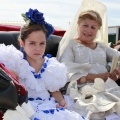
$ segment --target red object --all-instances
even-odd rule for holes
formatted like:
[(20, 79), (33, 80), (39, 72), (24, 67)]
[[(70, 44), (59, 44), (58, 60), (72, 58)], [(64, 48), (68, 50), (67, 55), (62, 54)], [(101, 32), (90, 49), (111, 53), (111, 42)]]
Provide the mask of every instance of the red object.
[[(0, 31), (20, 31), (20, 28), (22, 27), (18, 26), (6, 25), (0, 25)], [(66, 31), (64, 30), (54, 30), (54, 34), (53, 32), (54, 35), (63, 36)]]
[(64, 35), (66, 31), (64, 30), (54, 30), (54, 34), (53, 32), (54, 35), (63, 36)]
[(3, 117), (2, 119), (3, 115), (0, 111), (0, 120), (3, 120)]
[(20, 26), (16, 26), (8, 25), (0, 25), (0, 31), (20, 31)]
[[(24, 86), (11, 74), (5, 67), (1, 62), (0, 64), (0, 68), (1, 68), (13, 79), (15, 86), (18, 91), (19, 94), (23, 95), (27, 94), (27, 92)], [(3, 118), (3, 113), (0, 112), (0, 120), (4, 120), (3, 119), (2, 116)], [(19, 85), (21, 89), (20, 90), (19, 92)]]
[[(15, 86), (18, 91), (18, 93), (20, 93), (22, 95), (26, 95), (27, 92), (25, 88), (13, 75), (6, 69), (4, 65), (0, 63), (0, 68), (1, 68), (13, 79)], [(19, 91), (19, 87), (20, 85), (20, 89)]]

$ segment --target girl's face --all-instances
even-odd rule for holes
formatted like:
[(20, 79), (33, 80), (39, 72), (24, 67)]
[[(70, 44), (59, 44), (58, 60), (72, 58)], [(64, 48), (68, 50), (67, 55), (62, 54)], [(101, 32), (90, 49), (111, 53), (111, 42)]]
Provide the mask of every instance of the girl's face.
[(94, 40), (96, 36), (97, 32), (99, 28), (99, 26), (97, 22), (95, 20), (85, 19), (86, 20), (82, 20), (78, 26), (78, 33), (80, 41), (89, 44), (87, 43), (92, 43)]
[(22, 45), (26, 54), (26, 59), (37, 60), (39, 60), (41, 58), (45, 51), (46, 45), (46, 37), (44, 32), (42, 31), (35, 31), (30, 34), (28, 36), (24, 43), (22, 41)]

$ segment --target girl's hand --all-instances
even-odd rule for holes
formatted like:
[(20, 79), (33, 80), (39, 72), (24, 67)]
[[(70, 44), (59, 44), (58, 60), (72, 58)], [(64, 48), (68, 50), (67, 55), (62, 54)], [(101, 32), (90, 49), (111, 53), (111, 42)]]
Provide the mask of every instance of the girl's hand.
[(55, 98), (55, 100), (59, 103), (55, 106), (58, 108), (62, 108), (60, 107), (65, 108), (67, 108), (67, 104), (62, 95), (60, 91), (54, 91), (56, 92), (51, 92), (51, 96)]
[(64, 99), (60, 101), (59, 101), (57, 105), (56, 104), (56, 108), (65, 108), (66, 109), (67, 108), (67, 104), (65, 100)]

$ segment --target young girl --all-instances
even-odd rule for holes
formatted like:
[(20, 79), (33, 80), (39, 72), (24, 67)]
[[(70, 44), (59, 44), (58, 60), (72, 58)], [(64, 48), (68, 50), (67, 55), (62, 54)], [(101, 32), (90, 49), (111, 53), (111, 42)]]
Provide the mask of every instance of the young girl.
[(50, 35), (53, 31), (53, 27), (44, 20), (43, 13), (39, 12), (37, 9), (33, 10), (34, 9), (29, 9), (29, 11), (22, 15), (27, 23), (21, 29), (19, 38), (22, 52), (18, 51), (14, 46), (10, 45), (11, 46), (0, 45), (0, 58), (7, 68), (16, 71), (22, 84), (24, 84), (28, 91), (28, 99), (30, 104), (31, 104), (35, 111), (34, 115), (31, 118), (31, 120), (69, 120), (82, 120), (83, 118), (76, 113), (75, 112), (71, 112), (64, 108), (70, 107), (73, 103), (73, 101), (66, 96), (65, 95), (65, 99), (68, 99), (66, 104), (66, 102), (60, 92), (59, 89), (64, 86), (67, 81), (66, 76), (66, 68), (63, 64), (58, 62), (55, 58), (51, 58), (51, 55), (47, 54), (49, 55), (44, 56), (44, 54), (46, 46), (46, 37), (49, 37)]

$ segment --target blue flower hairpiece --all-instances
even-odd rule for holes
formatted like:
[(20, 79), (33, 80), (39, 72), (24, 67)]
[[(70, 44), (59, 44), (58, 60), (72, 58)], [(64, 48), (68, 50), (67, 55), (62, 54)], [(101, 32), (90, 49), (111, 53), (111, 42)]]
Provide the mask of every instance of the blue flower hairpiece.
[(47, 38), (49, 38), (49, 37), (54, 31), (54, 29), (52, 25), (46, 22), (43, 16), (43, 13), (40, 12), (36, 9), (31, 9), (30, 7), (29, 11), (24, 14), (25, 13), (21, 14), (24, 19), (25, 22), (31, 23), (44, 24), (45, 28), (46, 26), (47, 32)]

